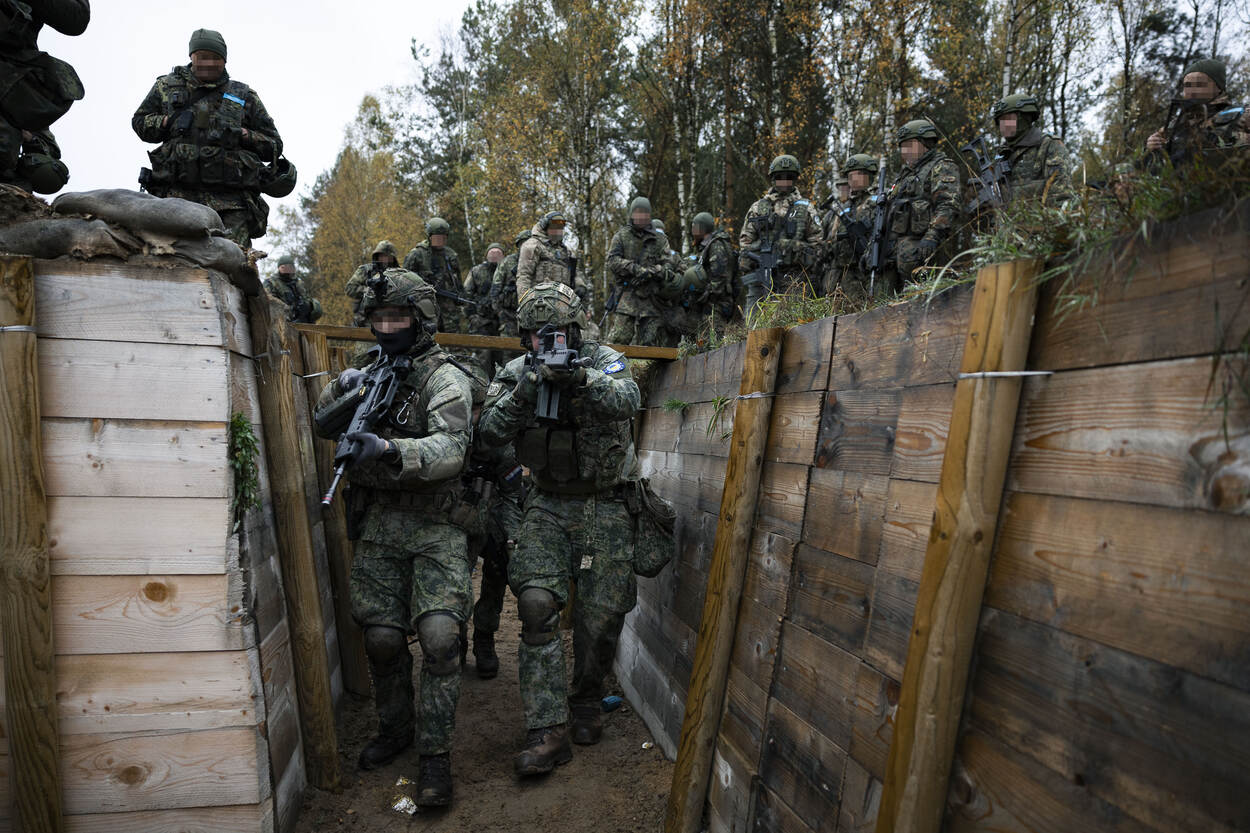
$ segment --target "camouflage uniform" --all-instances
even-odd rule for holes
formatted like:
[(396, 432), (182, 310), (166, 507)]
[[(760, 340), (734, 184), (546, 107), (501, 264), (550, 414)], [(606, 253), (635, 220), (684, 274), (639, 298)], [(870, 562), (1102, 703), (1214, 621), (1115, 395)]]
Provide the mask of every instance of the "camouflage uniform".
[[(568, 411), (556, 426), (540, 427), (534, 417), (534, 404), (518, 401), (511, 390), (526, 367), (524, 355), (511, 360), (492, 385), (481, 427), (487, 443), (517, 442), (519, 460), (531, 467), (535, 490), (526, 501), (524, 520), (509, 571), (510, 586), (517, 595), (530, 586), (548, 590), (562, 607), (567, 598), (569, 577), (578, 582), (574, 613), (574, 677), (569, 702), (599, 705), (604, 677), (610, 671), (624, 617), (637, 601), (632, 561), (633, 524), (618, 487), (639, 478), (629, 421), (640, 406), (640, 395), (622, 355), (602, 345), (587, 344), (584, 352), (595, 361), (587, 371), (585, 386), (566, 399)], [(522, 693), (527, 726), (532, 729), (564, 723), (568, 720), (564, 660), (558, 638), (539, 646), (521, 642), (519, 657)], [(556, 472), (547, 448), (537, 449), (534, 443), (547, 439), (548, 431), (576, 435), (576, 460), (566, 472)]]
[[(161, 197), (179, 197), (216, 209), (226, 228), (227, 236), (242, 247), (249, 247), (251, 239), (265, 235), (269, 208), (260, 194), (263, 163), (276, 161), (282, 151), (282, 141), (273, 122), (255, 91), (246, 85), (231, 79), (226, 71), (214, 82), (198, 81), (189, 65), (179, 66), (157, 80), (132, 117), (132, 129), (144, 142), (161, 142), (160, 146), (148, 154), (152, 165), (150, 176), (141, 172), (141, 181), (148, 192)], [(184, 131), (178, 125), (182, 113), (189, 123)]]
[[(473, 602), (465, 530), (451, 522), (450, 513), (459, 502), (462, 472), (469, 444), (473, 394), (469, 378), (423, 332), (409, 351), (413, 365), (377, 435), (391, 442), (398, 455), (388, 462), (387, 457), (349, 467), (350, 507), (364, 507), (350, 580), (353, 617), (365, 630), (367, 650), (373, 644), (372, 631), (399, 634), (392, 654), (369, 650), (380, 738), (410, 739), (417, 728), (420, 755), (435, 756), (449, 752), (460, 688), (458, 624), (466, 622)], [(419, 710), (413, 708), (412, 657), (401, 635), (418, 634), (424, 657), (420, 678)], [(436, 314), (430, 289), (399, 268), (385, 272), (391, 285), (410, 279), (424, 293), (422, 318)], [(321, 392), (319, 411), (343, 395), (338, 378)], [(455, 624), (440, 631), (435, 627), (450, 620)], [(366, 292), (366, 305), (375, 293)]]
[(749, 282), (751, 273), (756, 272), (758, 266), (745, 252), (758, 252), (764, 240), (771, 240), (774, 253), (778, 255), (778, 265), (773, 274), (772, 292), (785, 293), (806, 283), (809, 294), (815, 294), (818, 277), (816, 273), (822, 240), (822, 230), (819, 218), (813, 206), (795, 188), (788, 193), (781, 193), (773, 186), (748, 209), (739, 238), (739, 270), (744, 276), (744, 284)]
[[(419, 275), (435, 289), (459, 295), (464, 291), (457, 254), (449, 245), (436, 251), (427, 239), (408, 252), (403, 261), (403, 268)], [(461, 304), (450, 298), (439, 295), (437, 301), (439, 312), (439, 332), (458, 333), (465, 332), (467, 323), (465, 312)]]
[(520, 246), (531, 236), (528, 230), (520, 233), (515, 240), (515, 249), (502, 260), (493, 277), (491, 291), (491, 297), (494, 310), (499, 322), (498, 334), (502, 336), (519, 336), (517, 317), (518, 296), (516, 285)]
[(490, 301), (490, 296), (494, 275), (498, 268), (499, 264), (484, 261), (471, 269), (464, 287), (464, 294), (478, 305), (471, 308), (468, 323), (468, 330), (471, 334), (495, 336), (498, 332), (499, 324), (497, 315)]
[(75, 36), (84, 33), (90, 19), (89, 0), (45, 0), (27, 4), (0, 3), (0, 182), (12, 183), (40, 193), (55, 193), (69, 179), (68, 169), (60, 160), (60, 150), (49, 127), (67, 111), (72, 102), (82, 98), (85, 90), (71, 65), (39, 51), (37, 43), (40, 31), (45, 24), (66, 35)]
[(893, 251), (893, 269), (884, 276), (888, 287), (896, 292), (901, 290), (903, 282), (911, 279), (915, 270), (926, 263), (941, 259), (945, 252), (932, 253), (950, 238), (961, 213), (960, 198), (961, 189), (958, 168), (941, 150), (932, 147), (911, 167), (904, 165), (888, 192), (888, 218), (887, 251)]
[(355, 270), (345, 286), (345, 294), (355, 302), (353, 310), (354, 316), (354, 323), (358, 326), (363, 326), (365, 322), (364, 318), (360, 311), (360, 302), (363, 297), (369, 277), (386, 270), (378, 264), (378, 255), (389, 255), (396, 269), (400, 264), (396, 249), (390, 241), (382, 240), (375, 246), (369, 263), (359, 265)]
[(1027, 131), (1007, 140), (999, 153), (1009, 166), (1006, 197), (1008, 201), (1024, 198), (1040, 198), (1045, 191), (1049, 203), (1059, 202), (1072, 195), (1071, 177), (1068, 168), (1069, 161), (1066, 150), (1061, 140), (1042, 131), (1038, 125), (1032, 125)]
[(866, 253), (877, 203), (872, 189), (866, 189), (853, 194), (837, 216), (832, 234), (831, 263), (825, 279), (824, 294), (830, 294), (838, 287), (855, 303), (867, 299), (869, 278), (862, 270), (861, 260)]
[(1191, 105), (1178, 116), (1170, 132), (1166, 132), (1166, 143), (1162, 152), (1156, 151), (1147, 154), (1147, 163), (1160, 169), (1166, 160), (1178, 167), (1191, 163), (1202, 151), (1219, 148), (1240, 147), (1244, 150), (1250, 145), (1250, 115), (1243, 107), (1233, 105), (1227, 95), (1222, 93), (1210, 101)]
[(323, 313), (320, 303), (311, 296), (302, 279), (292, 275), (290, 281), (280, 274), (276, 277), (264, 280), (264, 287), (269, 295), (280, 300), (289, 307), (288, 320), (299, 323), (313, 323), (321, 318)]
[(667, 346), (673, 339), (663, 322), (663, 303), (657, 296), (658, 289), (667, 276), (669, 244), (666, 235), (652, 228), (637, 228), (631, 224), (617, 231), (609, 247), (607, 267), (615, 282), (616, 306), (610, 313), (604, 338), (608, 343)]

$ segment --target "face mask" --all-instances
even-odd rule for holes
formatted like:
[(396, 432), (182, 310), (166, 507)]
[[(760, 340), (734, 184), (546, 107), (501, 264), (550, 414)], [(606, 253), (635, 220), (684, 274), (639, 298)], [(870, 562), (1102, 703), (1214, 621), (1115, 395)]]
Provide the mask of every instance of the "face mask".
[(415, 346), (422, 331), (419, 324), (415, 324), (403, 330), (391, 333), (381, 333), (371, 327), (373, 334), (385, 353), (392, 356), (405, 354)]

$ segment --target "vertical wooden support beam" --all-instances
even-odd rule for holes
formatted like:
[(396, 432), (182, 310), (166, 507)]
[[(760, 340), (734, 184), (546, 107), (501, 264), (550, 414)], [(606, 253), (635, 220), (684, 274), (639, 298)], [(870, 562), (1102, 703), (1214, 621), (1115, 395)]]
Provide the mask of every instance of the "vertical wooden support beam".
[(710, 778), (713, 753), (722, 714), (739, 605), (744, 583), (782, 343), (783, 328), (753, 330), (748, 337), (718, 522), (698, 638), (665, 823), (665, 833), (694, 833), (699, 830)]
[[(365, 696), (370, 695), (371, 685), (363, 641), (363, 632), (351, 616), (350, 571), (353, 558), (353, 547), (347, 536), (345, 508), (341, 497), (323, 510), (325, 535), (335, 609), (339, 648), (344, 685), (351, 692)], [(331, 368), (330, 353), (326, 336), (314, 333), (300, 333), (305, 374), (312, 377), (305, 379), (310, 415), (315, 413), (320, 394), (325, 385), (337, 375)], [(333, 477), (334, 443), (316, 438), (315, 444), (318, 481), (322, 490), (327, 490)], [(314, 376), (322, 371), (329, 375)]]
[(0, 257), (0, 372), (0, 627), (3, 631), (5, 713), (12, 770), (15, 828), (30, 833), (63, 831), (50, 570), (40, 424), (33, 264), (28, 258)]
[(1029, 260), (985, 267), (978, 275), (933, 519), (913, 621), (876, 833), (937, 833), (941, 828), (976, 632), (1011, 449), (1022, 380), (1019, 376), (965, 378), (967, 374), (1021, 371), (1025, 369), (1037, 297), (1037, 264)]
[(282, 577), (286, 598), (301, 726), (309, 783), (325, 790), (340, 790), (340, 769), (320, 595), (315, 565), (301, 457), (295, 398), (296, 385), (303, 386), (294, 374), (290, 351), (298, 348), (293, 331), (285, 320), (281, 304), (264, 295), (248, 299), (253, 347), (262, 354), (258, 370), (258, 385)]

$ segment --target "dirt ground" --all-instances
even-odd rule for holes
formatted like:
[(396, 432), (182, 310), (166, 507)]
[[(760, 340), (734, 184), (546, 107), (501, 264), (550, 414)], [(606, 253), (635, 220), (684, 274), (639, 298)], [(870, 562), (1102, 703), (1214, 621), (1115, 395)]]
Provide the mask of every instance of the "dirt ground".
[[(420, 810), (414, 815), (397, 812), (390, 806), (399, 796), (415, 794), (415, 784), (395, 785), (400, 776), (416, 781), (418, 757), (414, 748), (382, 770), (359, 771), (355, 759), (376, 728), (372, 702), (347, 695), (338, 726), (345, 789), (338, 796), (310, 788), (296, 828), (301, 833), (341, 830), (376, 831), (434, 831), (441, 833), (522, 833), (548, 831), (559, 833), (634, 833), (661, 830), (673, 767), (656, 745), (644, 750), (643, 744), (653, 742), (650, 733), (628, 703), (605, 715), (603, 741), (592, 747), (574, 746), (574, 760), (546, 776), (520, 780), (512, 772), (512, 755), (522, 747), (525, 736), (515, 657), (520, 633), (513, 599), (509, 594), (496, 644), (502, 666), (495, 680), (478, 679), (471, 651), (463, 676), (452, 758), (455, 797), (451, 807), (443, 810)], [(566, 654), (571, 664), (570, 634), (564, 631)], [(608, 680), (609, 693), (621, 694), (614, 678)]]

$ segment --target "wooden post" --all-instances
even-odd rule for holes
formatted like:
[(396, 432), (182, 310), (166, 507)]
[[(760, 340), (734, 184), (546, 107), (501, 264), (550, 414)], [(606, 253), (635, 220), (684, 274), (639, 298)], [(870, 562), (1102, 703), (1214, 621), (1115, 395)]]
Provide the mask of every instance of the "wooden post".
[(1038, 264), (1029, 260), (985, 267), (978, 274), (933, 519), (925, 557), (875, 833), (937, 833), (941, 827), (976, 632), (1012, 442), (1022, 380), (1021, 376), (962, 378), (966, 374), (1025, 370), (1036, 302)]
[[(363, 633), (352, 617), (350, 595), (350, 571), (353, 558), (353, 547), (347, 536), (344, 502), (341, 496), (323, 511), (325, 535), (335, 609), (339, 648), (344, 685), (351, 692), (365, 696), (371, 693), (371, 685), (367, 661), (364, 650)], [(331, 369), (330, 353), (326, 336), (314, 333), (302, 333), (301, 340), (305, 376), (312, 376), (305, 379), (310, 415), (315, 413), (321, 390), (336, 376)], [(327, 490), (333, 477), (334, 443), (317, 438), (315, 444), (318, 479), (321, 490)], [(311, 375), (326, 372), (325, 376)]]
[(30, 833), (49, 833), (63, 830), (50, 570), (40, 424), (34, 277), (31, 260), (19, 257), (0, 257), (0, 329), (0, 381), (0, 627), (3, 631), (5, 713), (12, 770), (15, 828)]
[(767, 439), (784, 329), (773, 328), (751, 331), (748, 337), (720, 510), (698, 638), (665, 823), (665, 833), (694, 833), (699, 830), (711, 773), (712, 758), (724, 703), (740, 598), (744, 586), (765, 446)]
[(298, 701), (309, 783), (325, 790), (340, 790), (340, 769), (322, 612), (309, 520), (295, 406), (295, 380), (290, 352), (295, 346), (294, 333), (285, 321), (284, 307), (264, 294), (248, 300), (254, 349), (268, 354), (260, 358), (258, 385), (283, 585), (285, 589)]

